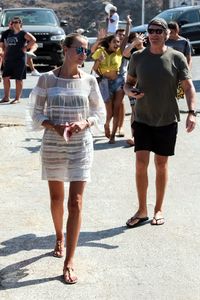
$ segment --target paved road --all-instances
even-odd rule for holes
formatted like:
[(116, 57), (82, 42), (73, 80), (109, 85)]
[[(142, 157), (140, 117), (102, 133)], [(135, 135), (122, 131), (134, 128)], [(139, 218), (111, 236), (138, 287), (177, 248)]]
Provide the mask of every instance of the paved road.
[[(200, 228), (199, 182), (200, 174), (200, 141), (199, 116), (196, 130), (188, 135), (185, 130), (186, 107), (184, 101), (180, 101), (180, 108), (182, 112), (176, 151), (176, 156), (170, 159), (169, 170), (169, 182), (165, 202), (165, 210), (166, 224), (160, 227), (152, 226), (148, 223), (144, 226), (127, 230), (124, 222), (135, 212), (137, 205), (137, 197), (134, 182), (134, 154), (133, 149), (126, 146), (125, 138), (118, 138), (116, 145), (109, 145), (104, 136), (94, 136), (95, 157), (92, 172), (92, 181), (87, 187), (84, 199), (83, 223), (76, 255), (76, 270), (79, 276), (79, 283), (74, 286), (64, 285), (61, 278), (63, 259), (56, 259), (51, 256), (51, 252), (54, 245), (54, 233), (49, 208), (49, 200), (47, 184), (40, 180), (40, 167), (39, 150), (41, 139), (41, 133), (30, 133), (26, 131), (24, 124), (25, 109), (28, 95), (37, 79), (29, 75), (25, 85), (24, 95), (20, 104), (14, 105), (0, 105), (0, 112), (0, 217), (0, 299), (30, 299), (100, 299), (104, 300), (127, 299), (139, 300), (154, 299), (196, 300), (200, 299), (200, 284), (199, 256), (200, 242), (199, 236)], [(152, 218), (155, 199), (154, 181), (155, 175), (152, 155), (149, 170), (150, 179), (149, 184), (148, 203), (149, 217)], [(198, 57), (194, 57), (194, 68), (193, 72), (196, 87), (199, 87), (199, 67), (197, 70)], [(129, 114), (125, 119), (125, 131), (127, 138), (130, 134), (129, 123)], [(200, 98), (198, 92), (198, 109), (200, 109)], [(127, 112), (131, 111), (126, 100)], [(85, 67), (89, 70), (89, 62)]]

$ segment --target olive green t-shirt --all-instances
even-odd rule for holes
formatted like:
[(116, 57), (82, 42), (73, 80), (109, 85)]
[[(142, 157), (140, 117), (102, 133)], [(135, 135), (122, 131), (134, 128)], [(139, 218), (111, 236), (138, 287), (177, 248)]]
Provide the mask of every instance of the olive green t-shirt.
[(186, 79), (190, 79), (191, 75), (187, 63), (186, 59), (183, 54), (169, 47), (163, 54), (152, 54), (149, 49), (149, 48), (133, 53), (129, 65), (128, 75), (137, 78), (137, 87), (144, 93), (144, 97), (136, 101), (135, 110), (135, 120), (138, 122), (144, 123), (150, 126), (165, 126), (180, 120), (178, 105), (176, 97), (177, 93), (177, 88), (178, 82)]

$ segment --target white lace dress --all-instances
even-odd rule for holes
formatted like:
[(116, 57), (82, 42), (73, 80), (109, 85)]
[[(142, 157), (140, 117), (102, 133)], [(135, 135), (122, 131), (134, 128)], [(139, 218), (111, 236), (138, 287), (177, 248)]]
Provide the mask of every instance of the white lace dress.
[[(92, 122), (98, 127), (102, 127), (105, 120), (105, 110), (103, 101), (95, 78), (87, 73), (81, 72), (81, 77), (77, 79), (65, 79), (57, 77), (51, 71), (42, 75), (39, 79), (37, 85), (32, 91), (30, 95), (29, 111), (30, 121), (29, 126), (33, 130), (37, 130), (44, 129), (41, 125), (43, 121), (47, 119), (57, 124), (63, 124), (87, 119)], [(57, 132), (50, 129), (45, 129), (41, 147), (42, 169), (42, 180), (65, 181), (69, 182), (74, 181), (90, 181), (90, 170), (93, 158), (93, 143), (91, 131), (88, 128), (70, 136), (68, 144), (63, 137), (59, 136)]]

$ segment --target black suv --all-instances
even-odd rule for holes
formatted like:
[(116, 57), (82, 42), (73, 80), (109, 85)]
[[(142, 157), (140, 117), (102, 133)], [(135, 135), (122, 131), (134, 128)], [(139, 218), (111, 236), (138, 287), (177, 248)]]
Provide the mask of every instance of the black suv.
[[(190, 40), (192, 46), (196, 53), (200, 51), (200, 6), (181, 6), (179, 7), (173, 8), (162, 11), (161, 13), (154, 17), (155, 18), (159, 17), (164, 19), (168, 22), (172, 21), (176, 21), (179, 24), (180, 28), (180, 35)], [(133, 27), (133, 31), (142, 32), (146, 32), (147, 28), (147, 24), (144, 24), (144, 25)]]
[(62, 42), (65, 37), (65, 31), (59, 26), (61, 25), (56, 15), (52, 9), (40, 8), (9, 8), (2, 11), (0, 18), (0, 34), (8, 28), (8, 24), (11, 19), (15, 16), (19, 16), (22, 20), (23, 24), (23, 29), (29, 32), (34, 35), (37, 41), (38, 47), (35, 53), (38, 57), (34, 58), (34, 63), (39, 64), (58, 65), (58, 66), (62, 64), (63, 60)]

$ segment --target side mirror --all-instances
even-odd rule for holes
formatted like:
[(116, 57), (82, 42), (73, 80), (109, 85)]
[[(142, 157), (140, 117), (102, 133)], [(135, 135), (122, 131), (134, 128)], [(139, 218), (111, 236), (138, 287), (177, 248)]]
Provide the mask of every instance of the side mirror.
[(63, 27), (68, 25), (68, 22), (65, 20), (61, 20), (60, 22), (60, 26)]

